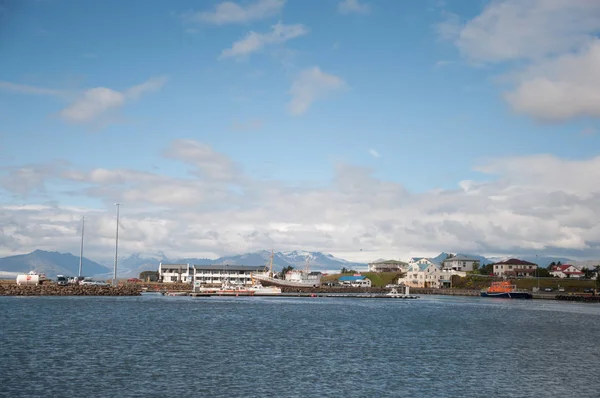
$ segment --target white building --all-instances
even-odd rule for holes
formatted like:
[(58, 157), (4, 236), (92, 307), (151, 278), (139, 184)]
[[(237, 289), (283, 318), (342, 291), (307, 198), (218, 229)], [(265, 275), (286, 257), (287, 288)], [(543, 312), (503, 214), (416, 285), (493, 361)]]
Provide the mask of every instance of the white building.
[(420, 288), (432, 288), (451, 287), (451, 277), (455, 275), (463, 277), (466, 276), (466, 272), (451, 270), (443, 270), (426, 258), (412, 258), (409, 264), (409, 268), (406, 274), (398, 279), (398, 284), (404, 284), (411, 287)]
[(265, 265), (259, 266), (227, 265), (193, 265), (193, 280), (201, 284), (212, 285), (220, 285), (225, 280), (230, 281), (228, 282), (248, 285), (252, 285), (252, 278), (251, 274), (254, 272), (261, 272), (265, 270)]
[(584, 272), (575, 266), (568, 264), (563, 265), (558, 265), (553, 267), (550, 272), (552, 276), (560, 278), (580, 278), (584, 277)]
[(404, 272), (408, 270), (408, 265), (406, 262), (395, 260), (385, 260), (381, 261), (373, 262), (368, 264), (368, 272)]
[(189, 263), (185, 264), (163, 264), (162, 261), (159, 265), (158, 274), (159, 272), (159, 281), (166, 283), (178, 283), (176, 282), (191, 283), (193, 280), (193, 270)]
[(443, 261), (442, 264), (442, 269), (446, 270), (450, 270), (470, 272), (474, 270), (474, 266), (476, 263), (479, 264), (479, 260), (477, 259), (459, 255), (459, 256), (452, 257)]
[(507, 260), (493, 264), (493, 272), (495, 276), (504, 277), (534, 277), (536, 274), (537, 264), (522, 260), (512, 258)]

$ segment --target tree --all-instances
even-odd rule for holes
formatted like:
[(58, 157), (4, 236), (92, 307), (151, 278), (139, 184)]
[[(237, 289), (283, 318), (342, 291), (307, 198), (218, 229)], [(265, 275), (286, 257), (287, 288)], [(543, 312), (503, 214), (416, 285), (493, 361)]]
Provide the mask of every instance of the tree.
[(475, 261), (473, 264), (473, 272), (477, 273), (478, 272), (480, 267), (480, 263), (479, 261)]
[(559, 260), (556, 264), (556, 266), (561, 266), (562, 265), (560, 261)]
[(493, 273), (493, 264), (489, 263), (491, 264), (487, 264), (479, 268), (479, 273), (483, 275), (489, 275)]
[(341, 270), (341, 272), (342, 274), (347, 273), (357, 273), (357, 271), (343, 267)]
[(285, 277), (286, 273), (291, 271), (295, 268), (292, 266), (287, 266), (283, 268), (279, 275), (281, 279), (285, 279)]
[(536, 270), (536, 274), (534, 274), (538, 277), (546, 278), (547, 277), (551, 277), (551, 275), (548, 269), (544, 268), (539, 268), (539, 266)]
[(582, 270), (584, 274), (583, 278), (586, 279), (592, 279), (594, 275), (594, 269), (590, 269), (586, 267), (582, 268)]
[(158, 281), (159, 277), (159, 273), (156, 271), (144, 271), (139, 274), (139, 279), (143, 281), (147, 281), (154, 282)]
[(549, 270), (553, 269), (556, 265), (556, 264), (554, 261), (550, 263), (546, 268), (548, 270)]

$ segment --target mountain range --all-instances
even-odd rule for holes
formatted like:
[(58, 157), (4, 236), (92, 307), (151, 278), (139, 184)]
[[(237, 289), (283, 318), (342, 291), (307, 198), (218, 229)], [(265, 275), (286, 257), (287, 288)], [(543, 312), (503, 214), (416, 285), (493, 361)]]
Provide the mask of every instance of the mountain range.
[[(119, 261), (118, 266), (118, 278), (137, 277), (142, 271), (157, 270), (159, 263), (186, 263), (200, 265), (221, 264), (259, 266), (268, 264), (271, 254), (268, 250), (222, 257), (216, 259), (202, 258), (191, 258), (169, 259), (161, 253), (154, 256), (144, 256), (140, 254), (134, 254)], [(24, 273), (33, 270), (46, 273), (50, 277), (54, 277), (59, 274), (68, 275), (78, 275), (79, 257), (71, 254), (37, 250), (28, 254), (19, 255), (0, 258), (0, 277), (13, 277), (19, 273)], [(279, 270), (285, 267), (303, 268), (308, 258), (311, 270), (320, 271), (326, 271), (339, 270), (343, 267), (359, 270), (366, 270), (367, 264), (347, 261), (329, 254), (318, 252), (295, 251), (275, 252), (273, 261), (274, 269)], [(103, 265), (83, 257), (82, 275), (91, 276), (101, 279), (112, 279), (113, 271), (112, 265)]]
[[(159, 263), (187, 263), (199, 265), (221, 264), (259, 266), (268, 264), (272, 252), (264, 250), (255, 252), (221, 257), (216, 259), (202, 258), (192, 258), (170, 259), (162, 253), (150, 255), (133, 254), (119, 261), (118, 268), (118, 278), (137, 277), (142, 271), (157, 270)], [(33, 270), (46, 273), (50, 278), (60, 274), (71, 276), (78, 274), (79, 262), (79, 257), (69, 253), (63, 253), (38, 250), (31, 253), (0, 258), (0, 277), (13, 278), (19, 273), (23, 273)], [(285, 252), (275, 252), (273, 261), (274, 269), (278, 270), (288, 266), (300, 269), (304, 267), (308, 258), (311, 270), (326, 272), (337, 272), (343, 267), (360, 271), (367, 271), (367, 263), (352, 262), (321, 252), (297, 251), (287, 251)], [(108, 279), (112, 277), (113, 271), (113, 265), (104, 265), (84, 257), (82, 264), (82, 275), (91, 276), (101, 279)], [(536, 263), (544, 267), (552, 262), (573, 263), (571, 259), (560, 257), (541, 257), (533, 255), (515, 257)], [(454, 254), (478, 259), (481, 265), (493, 263), (504, 260), (511, 257), (496, 257), (488, 258), (476, 255), (458, 253)], [(439, 265), (450, 253), (442, 252), (437, 256), (428, 259)]]

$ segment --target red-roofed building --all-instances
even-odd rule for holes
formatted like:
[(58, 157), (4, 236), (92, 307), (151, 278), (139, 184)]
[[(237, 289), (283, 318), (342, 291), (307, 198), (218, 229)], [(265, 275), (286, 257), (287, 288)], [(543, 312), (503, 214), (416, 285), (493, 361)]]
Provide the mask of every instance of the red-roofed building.
[(508, 277), (534, 277), (537, 269), (537, 264), (522, 260), (512, 258), (507, 260), (493, 264), (493, 272), (495, 276)]
[(550, 271), (551, 275), (555, 277), (564, 278), (581, 278), (585, 275), (581, 270), (573, 265), (565, 264), (563, 265), (558, 265), (553, 267)]

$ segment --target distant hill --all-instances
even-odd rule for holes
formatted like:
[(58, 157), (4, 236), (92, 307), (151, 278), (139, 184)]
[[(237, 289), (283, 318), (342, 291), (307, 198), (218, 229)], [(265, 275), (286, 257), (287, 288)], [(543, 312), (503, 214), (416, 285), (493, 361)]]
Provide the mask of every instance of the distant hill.
[[(157, 270), (160, 262), (167, 263), (186, 263), (198, 265), (209, 265), (213, 264), (222, 265), (243, 265), (256, 266), (267, 265), (271, 255), (270, 251), (263, 250), (263, 251), (220, 257), (216, 259), (200, 258), (188, 258), (170, 259), (163, 255), (162, 253), (154, 256), (146, 256), (139, 254), (134, 254), (129, 257), (119, 261), (118, 274), (119, 278), (132, 277), (137, 277), (140, 272), (148, 270)], [(295, 251), (287, 252), (275, 252), (273, 262), (275, 270), (280, 270), (285, 267), (290, 266), (297, 268), (304, 268), (307, 257), (310, 259), (310, 267), (312, 271), (341, 270), (342, 267), (353, 268), (358, 270), (366, 268), (367, 264), (352, 262), (336, 257), (332, 255), (319, 252)], [(104, 279), (110, 278), (112, 274), (110, 270), (104, 275), (98, 275)]]
[[(79, 257), (68, 253), (51, 252), (40, 250), (36, 250), (28, 254), (18, 255), (0, 258), (0, 270), (9, 273), (25, 273), (34, 270), (45, 273), (52, 278), (59, 274), (70, 276), (74, 276), (78, 274), (79, 266)], [(109, 268), (103, 265), (88, 259), (84, 257), (82, 263), (82, 274), (86, 276), (92, 276), (108, 272)]]

